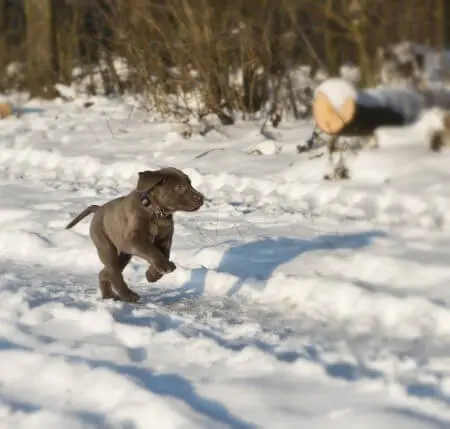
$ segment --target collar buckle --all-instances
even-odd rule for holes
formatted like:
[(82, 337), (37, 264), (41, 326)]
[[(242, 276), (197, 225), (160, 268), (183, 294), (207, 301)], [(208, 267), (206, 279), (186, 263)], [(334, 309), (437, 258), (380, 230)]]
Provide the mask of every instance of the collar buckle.
[[(152, 205), (152, 201), (146, 193), (142, 193), (139, 195), (141, 204), (145, 207), (148, 208)], [(170, 214), (166, 213), (159, 207), (155, 205), (155, 211), (154, 215), (159, 218), (166, 218), (170, 217)]]
[(143, 193), (141, 194), (140, 195), (140, 201), (145, 207), (149, 207), (151, 205), (151, 201), (147, 194)]

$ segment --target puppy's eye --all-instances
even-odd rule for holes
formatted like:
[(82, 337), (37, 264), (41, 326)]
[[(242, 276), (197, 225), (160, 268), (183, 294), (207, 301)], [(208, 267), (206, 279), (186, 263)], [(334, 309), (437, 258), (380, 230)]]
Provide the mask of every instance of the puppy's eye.
[(176, 192), (181, 194), (186, 192), (187, 190), (187, 186), (185, 185), (177, 185), (176, 184), (175, 189)]

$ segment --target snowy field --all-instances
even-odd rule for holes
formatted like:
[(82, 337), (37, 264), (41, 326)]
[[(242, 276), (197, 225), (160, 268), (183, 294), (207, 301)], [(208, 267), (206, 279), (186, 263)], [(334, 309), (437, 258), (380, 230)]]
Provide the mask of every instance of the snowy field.
[[(427, 148), (420, 130), (413, 128), (405, 135), (384, 133), (380, 149), (348, 156), (353, 180), (333, 183), (321, 180), (329, 165), (326, 156), (311, 159), (312, 153), (297, 154), (295, 146), (309, 138), (313, 127), (308, 123), (283, 123), (272, 133), (281, 152), (271, 155), (248, 155), (248, 149), (265, 141), (257, 124), (241, 123), (218, 132), (183, 140), (170, 124), (154, 122), (129, 104), (97, 98), (93, 107), (85, 108), (79, 103), (29, 103), (23, 117), (0, 121), (0, 427), (7, 429), (73, 429), (110, 428), (137, 429), (246, 428), (293, 429), (450, 428), (450, 152), (432, 153)], [(179, 268), (154, 285), (145, 283), (143, 262), (135, 258), (125, 271), (126, 280), (143, 297), (138, 305), (100, 301), (97, 285), (98, 257), (88, 236), (89, 218), (67, 232), (65, 224), (88, 204), (100, 204), (133, 188), (139, 170), (171, 165), (183, 169), (208, 199), (200, 212), (177, 214), (173, 259)]]

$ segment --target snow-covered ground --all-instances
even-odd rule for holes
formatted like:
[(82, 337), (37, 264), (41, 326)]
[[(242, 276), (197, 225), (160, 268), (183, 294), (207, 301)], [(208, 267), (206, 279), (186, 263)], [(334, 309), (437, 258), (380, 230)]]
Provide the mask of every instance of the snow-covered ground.
[[(328, 168), (326, 156), (312, 158), (313, 153), (296, 154), (296, 145), (308, 139), (313, 127), (307, 123), (282, 123), (273, 133), (278, 155), (248, 155), (248, 149), (265, 141), (256, 124), (244, 123), (185, 141), (170, 124), (152, 121), (129, 104), (97, 98), (93, 107), (85, 108), (79, 103), (29, 103), (23, 117), (0, 121), (0, 427), (5, 429), (114, 428), (130, 429), (251, 428), (388, 428), (405, 429), (450, 427), (450, 188), (450, 152), (430, 153), (417, 127), (405, 135), (383, 133), (381, 149), (348, 156), (352, 177), (350, 181), (328, 182), (321, 179)], [(88, 219), (67, 232), (64, 225), (88, 204), (104, 202), (133, 188), (138, 170), (170, 165), (183, 169), (209, 200), (199, 212), (177, 215), (173, 258), (179, 269), (152, 285), (145, 283), (143, 262), (135, 258), (125, 272), (126, 280), (143, 297), (139, 304), (100, 301), (97, 283), (99, 261), (88, 235)]]

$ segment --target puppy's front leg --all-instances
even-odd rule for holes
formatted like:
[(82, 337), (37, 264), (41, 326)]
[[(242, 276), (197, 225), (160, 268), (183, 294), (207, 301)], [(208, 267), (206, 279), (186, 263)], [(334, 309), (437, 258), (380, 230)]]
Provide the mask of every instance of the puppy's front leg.
[[(176, 265), (170, 261), (170, 256), (172, 244), (172, 239), (173, 235), (171, 232), (168, 236), (163, 238), (164, 239), (159, 240), (155, 243), (156, 247), (160, 249), (160, 250), (173, 266), (173, 272), (176, 268)], [(153, 283), (159, 280), (163, 275), (163, 274), (157, 271), (154, 266), (150, 265), (146, 272), (146, 277), (148, 282)]]
[(141, 258), (145, 260), (155, 268), (157, 272), (163, 275), (172, 272), (176, 267), (155, 245), (142, 239), (142, 238), (135, 236), (134, 235), (127, 247), (124, 251), (132, 254)]

